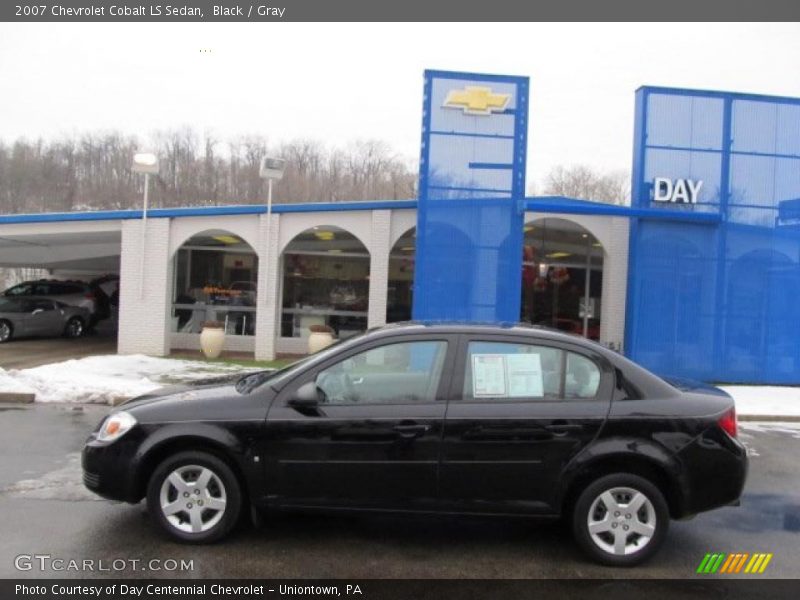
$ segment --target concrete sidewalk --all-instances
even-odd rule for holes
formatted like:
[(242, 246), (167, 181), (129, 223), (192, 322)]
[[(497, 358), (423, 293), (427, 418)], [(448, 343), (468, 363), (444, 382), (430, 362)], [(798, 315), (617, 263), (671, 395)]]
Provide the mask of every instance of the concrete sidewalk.
[(79, 339), (53, 338), (35, 338), (12, 340), (0, 346), (0, 367), (6, 370), (30, 368), (61, 361), (95, 355), (116, 354), (117, 348), (116, 336), (98, 333), (91, 333)]

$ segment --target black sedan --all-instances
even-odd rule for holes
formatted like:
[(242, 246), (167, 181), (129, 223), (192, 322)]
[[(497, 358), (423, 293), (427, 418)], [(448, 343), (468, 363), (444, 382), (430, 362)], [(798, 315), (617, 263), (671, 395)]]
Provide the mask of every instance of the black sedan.
[(746, 450), (738, 440), (734, 400), (716, 388), (686, 385), (673, 386), (612, 351), (578, 337), (535, 327), (413, 323), (388, 326), (348, 339), (279, 371), (249, 374), (232, 383), (166, 389), (131, 400), (110, 414), (89, 438), (83, 453), (84, 483), (101, 496), (135, 503), (146, 497), (151, 514), (172, 537), (188, 542), (211, 542), (229, 533), (247, 506), (254, 518), (265, 509), (381, 511), (568, 518), (579, 545), (598, 561), (612, 565), (634, 565), (651, 556), (664, 540), (670, 520), (738, 502), (747, 474)]

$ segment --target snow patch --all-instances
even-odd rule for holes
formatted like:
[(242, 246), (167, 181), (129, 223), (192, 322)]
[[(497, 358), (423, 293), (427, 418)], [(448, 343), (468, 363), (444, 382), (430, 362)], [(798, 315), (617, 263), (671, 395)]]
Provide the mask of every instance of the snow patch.
[(0, 371), (0, 391), (35, 393), (37, 402), (87, 403), (112, 404), (152, 391), (164, 385), (189, 382), (242, 373), (255, 369), (233, 365), (151, 357), (143, 355), (110, 355), (88, 357), (21, 370)]
[(732, 396), (735, 400), (737, 415), (791, 416), (800, 416), (800, 387), (762, 386), (720, 385), (718, 387)]

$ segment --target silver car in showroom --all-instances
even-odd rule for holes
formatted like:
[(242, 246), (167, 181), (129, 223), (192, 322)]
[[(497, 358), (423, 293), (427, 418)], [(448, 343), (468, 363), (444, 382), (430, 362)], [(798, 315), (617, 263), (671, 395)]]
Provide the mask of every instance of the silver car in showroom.
[(27, 297), (23, 298), (8, 298), (0, 297), (0, 343), (7, 342), (13, 338), (35, 336), (63, 336), (73, 338), (80, 337), (84, 332), (91, 315), (85, 307), (69, 306), (61, 302), (46, 298)]

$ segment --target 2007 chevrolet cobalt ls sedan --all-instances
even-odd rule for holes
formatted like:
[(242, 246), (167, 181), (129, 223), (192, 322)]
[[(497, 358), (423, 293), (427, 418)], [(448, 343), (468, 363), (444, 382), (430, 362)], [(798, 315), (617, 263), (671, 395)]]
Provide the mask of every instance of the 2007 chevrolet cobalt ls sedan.
[(570, 520), (577, 543), (594, 559), (610, 565), (634, 565), (653, 555), (665, 538), (670, 518), (681, 518), (738, 501), (747, 473), (746, 450), (738, 440), (733, 399), (716, 388), (667, 383), (618, 354), (579, 337), (532, 327), (410, 323), (377, 329), (339, 343), (279, 371), (248, 374), (233, 383), (170, 388), (129, 401), (110, 414), (90, 436), (83, 452), (84, 483), (101, 496), (135, 503), (146, 497), (150, 512), (170, 535), (185, 542), (210, 542), (226, 536), (247, 506), (254, 512), (266, 509), (348, 510), (522, 516), (564, 516)]

